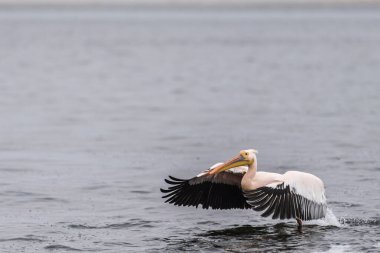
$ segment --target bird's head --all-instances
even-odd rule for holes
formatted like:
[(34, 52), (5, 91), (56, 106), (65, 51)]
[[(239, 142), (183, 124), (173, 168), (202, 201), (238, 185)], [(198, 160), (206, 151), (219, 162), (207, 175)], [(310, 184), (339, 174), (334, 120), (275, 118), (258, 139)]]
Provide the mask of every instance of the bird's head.
[(226, 170), (240, 166), (244, 166), (251, 165), (255, 162), (256, 162), (256, 154), (258, 154), (258, 151), (254, 149), (248, 149), (246, 150), (241, 150), (238, 155), (234, 157), (226, 162), (210, 170), (208, 174), (211, 175), (219, 173)]

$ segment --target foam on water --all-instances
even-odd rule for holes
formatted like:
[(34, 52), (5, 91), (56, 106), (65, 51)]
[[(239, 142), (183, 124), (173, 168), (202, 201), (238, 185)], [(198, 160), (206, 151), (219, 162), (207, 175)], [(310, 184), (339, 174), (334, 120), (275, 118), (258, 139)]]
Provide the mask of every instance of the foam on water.
[(352, 252), (354, 251), (350, 250), (350, 246), (348, 245), (331, 245), (330, 249), (326, 251), (315, 251), (314, 253), (324, 252), (331, 253), (345, 253)]
[(346, 226), (351, 225), (349, 226), (372, 225), (378, 225), (380, 224), (380, 220), (375, 218), (357, 218), (345, 217), (341, 217), (340, 219), (339, 217), (339, 221), (342, 225)]

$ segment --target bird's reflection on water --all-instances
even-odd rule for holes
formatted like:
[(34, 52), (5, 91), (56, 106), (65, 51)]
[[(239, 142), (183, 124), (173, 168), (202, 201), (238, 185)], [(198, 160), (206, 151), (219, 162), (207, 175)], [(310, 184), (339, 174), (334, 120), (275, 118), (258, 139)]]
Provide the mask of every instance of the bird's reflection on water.
[(222, 250), (230, 252), (264, 252), (281, 250), (298, 251), (302, 251), (306, 247), (309, 249), (328, 250), (330, 245), (322, 245), (319, 243), (325, 239), (326, 235), (326, 231), (333, 231), (340, 228), (332, 226), (328, 226), (308, 225), (300, 232), (295, 224), (287, 223), (274, 224), (261, 226), (243, 225), (237, 225), (229, 228), (216, 230), (211, 230), (193, 235), (179, 240), (172, 238), (173, 240), (168, 239), (167, 249), (170, 251), (183, 250), (191, 251), (203, 249), (213, 250)]

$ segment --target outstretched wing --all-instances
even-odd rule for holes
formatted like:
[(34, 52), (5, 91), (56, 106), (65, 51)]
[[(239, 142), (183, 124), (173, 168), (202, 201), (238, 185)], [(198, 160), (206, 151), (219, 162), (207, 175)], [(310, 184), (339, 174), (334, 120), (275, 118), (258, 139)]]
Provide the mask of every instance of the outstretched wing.
[(193, 178), (187, 180), (185, 179), (180, 179), (170, 176), (165, 181), (171, 186), (166, 189), (161, 189), (161, 192), (167, 194), (162, 197), (167, 199), (165, 202), (180, 206), (193, 206), (197, 207), (200, 206), (205, 209), (211, 208), (214, 209), (235, 209), (239, 208), (241, 209), (252, 208), (246, 201), (241, 188), (241, 180), (247, 169), (235, 169), (226, 171), (213, 175), (208, 175), (204, 172)]
[(319, 219), (325, 217), (327, 208), (323, 182), (318, 178), (310, 174), (296, 171), (289, 171), (283, 175), (283, 182), (276, 183), (272, 183), (254, 190), (244, 192), (244, 195), (247, 199), (247, 201), (255, 211), (264, 211), (261, 215), (265, 217), (272, 215), (272, 219), (282, 219), (299, 218), (303, 220), (308, 220)]

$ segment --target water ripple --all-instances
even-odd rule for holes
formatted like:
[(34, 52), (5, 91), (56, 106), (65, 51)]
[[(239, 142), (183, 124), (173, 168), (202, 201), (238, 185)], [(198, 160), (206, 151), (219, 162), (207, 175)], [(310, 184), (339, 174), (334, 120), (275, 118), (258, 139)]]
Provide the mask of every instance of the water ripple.
[(19, 241), (30, 242), (44, 242), (45, 240), (33, 237), (16, 237), (14, 238), (4, 239), (0, 239), (0, 242)]
[(68, 225), (69, 228), (78, 229), (122, 229), (134, 227), (138, 227), (149, 228), (154, 227), (153, 223), (155, 223), (156, 222), (152, 221), (137, 219), (131, 219), (129, 222), (115, 223), (97, 226), (88, 225), (80, 224), (72, 224)]
[(133, 190), (129, 192), (134, 193), (141, 194), (145, 194), (152, 193), (150, 191), (140, 190)]
[(55, 202), (64, 203), (68, 203), (70, 202), (64, 199), (49, 197), (41, 197), (39, 198), (35, 198), (31, 201), (36, 202)]
[(212, 221), (201, 221), (196, 223), (199, 225), (219, 225), (219, 223)]
[(44, 248), (44, 249), (54, 251), (52, 250), (57, 251), (82, 251), (82, 250), (75, 248), (59, 244), (55, 244), (53, 245), (49, 245), (45, 247)]
[(362, 206), (362, 204), (354, 203), (347, 202), (335, 201), (329, 201), (329, 204), (332, 204), (336, 206), (343, 207), (358, 207)]
[(8, 191), (4, 191), (4, 192), (0, 194), (4, 196), (19, 197), (25, 197), (38, 196), (42, 196), (42, 194), (32, 193), (33, 192), (18, 191), (14, 191), (10, 190)]
[(126, 242), (104, 242), (103, 245), (106, 246), (112, 246), (110, 247), (115, 246), (134, 246), (130, 243)]

